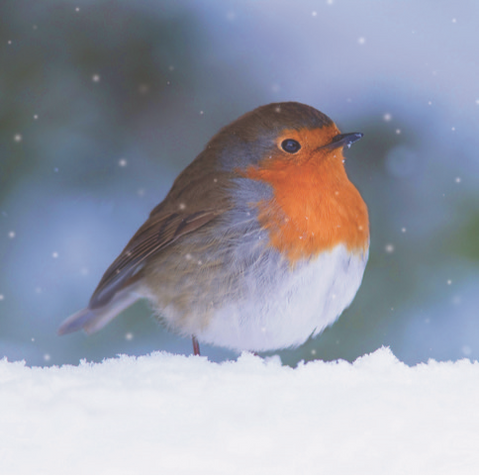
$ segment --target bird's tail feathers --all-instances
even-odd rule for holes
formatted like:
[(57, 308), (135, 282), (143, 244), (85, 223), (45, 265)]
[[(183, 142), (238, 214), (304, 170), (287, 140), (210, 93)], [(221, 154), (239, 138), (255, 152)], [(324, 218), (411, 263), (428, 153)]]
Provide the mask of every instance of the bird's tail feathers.
[(58, 335), (63, 335), (83, 329), (87, 334), (95, 333), (104, 327), (120, 313), (131, 305), (143, 296), (129, 287), (124, 289), (116, 294), (107, 304), (101, 307), (93, 309), (88, 307), (79, 311), (72, 315), (63, 322), (58, 330)]

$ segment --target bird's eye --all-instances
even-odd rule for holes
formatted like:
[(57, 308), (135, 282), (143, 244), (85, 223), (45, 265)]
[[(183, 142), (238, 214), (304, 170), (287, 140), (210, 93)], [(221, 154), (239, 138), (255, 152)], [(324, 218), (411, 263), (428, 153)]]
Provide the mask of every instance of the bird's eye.
[(296, 140), (290, 139), (285, 139), (281, 144), (282, 149), (286, 152), (292, 154), (298, 152), (299, 149), (300, 151), (301, 145)]

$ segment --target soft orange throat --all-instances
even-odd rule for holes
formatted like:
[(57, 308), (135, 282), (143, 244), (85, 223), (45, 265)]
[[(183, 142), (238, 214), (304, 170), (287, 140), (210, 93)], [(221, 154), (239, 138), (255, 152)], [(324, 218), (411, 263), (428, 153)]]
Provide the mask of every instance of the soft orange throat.
[(356, 188), (348, 179), (341, 160), (326, 160), (321, 163), (305, 163), (301, 165), (295, 163), (273, 162), (266, 168), (249, 167), (244, 175), (250, 179), (264, 181), (273, 187), (273, 199), (256, 202), (259, 212), (259, 220), (262, 226), (268, 230), (270, 238), (270, 245), (276, 249), (293, 264), (297, 261), (316, 257), (321, 253), (343, 244), (351, 253), (362, 254), (367, 251), (369, 243), (369, 224), (367, 207)]

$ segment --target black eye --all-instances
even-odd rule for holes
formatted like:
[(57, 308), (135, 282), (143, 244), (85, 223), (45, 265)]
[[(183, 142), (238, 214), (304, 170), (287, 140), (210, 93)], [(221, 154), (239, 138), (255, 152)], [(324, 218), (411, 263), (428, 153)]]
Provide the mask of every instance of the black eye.
[(285, 139), (281, 144), (282, 149), (288, 153), (292, 153), (290, 154), (296, 153), (299, 149), (300, 151), (301, 146), (296, 140), (290, 139)]

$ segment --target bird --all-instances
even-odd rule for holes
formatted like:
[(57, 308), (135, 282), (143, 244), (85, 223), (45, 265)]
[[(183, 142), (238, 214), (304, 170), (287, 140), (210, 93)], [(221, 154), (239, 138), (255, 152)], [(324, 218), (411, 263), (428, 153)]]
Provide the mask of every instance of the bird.
[(204, 149), (177, 177), (165, 199), (151, 211), (150, 215), (102, 277), (87, 306), (64, 321), (57, 332), (62, 335), (82, 329), (88, 334), (98, 331), (138, 299), (147, 298), (156, 316), (170, 331), (192, 339), (194, 355), (200, 355), (200, 343), (254, 353), (296, 348), (331, 326), (351, 303), (360, 286), (368, 258), (370, 239), (368, 209), (359, 192), (346, 175), (343, 152), (362, 137), (363, 133), (342, 133), (330, 118), (313, 107), (296, 102), (282, 102), (264, 105), (246, 113), (222, 129), (209, 141)]

